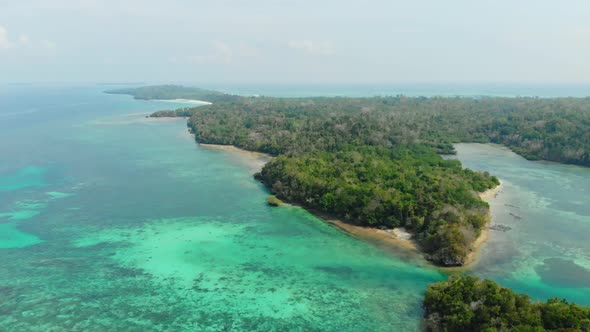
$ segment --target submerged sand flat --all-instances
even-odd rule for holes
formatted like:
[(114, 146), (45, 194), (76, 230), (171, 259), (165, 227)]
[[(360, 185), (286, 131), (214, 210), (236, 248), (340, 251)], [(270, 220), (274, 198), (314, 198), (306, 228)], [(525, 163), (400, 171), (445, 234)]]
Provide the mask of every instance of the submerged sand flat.
[[(83, 250), (109, 249), (112, 260), (125, 269), (141, 272), (142, 276), (165, 288), (174, 285), (174, 295), (199, 302), (199, 307), (210, 316), (231, 314), (241, 317), (252, 317), (255, 321), (276, 319), (274, 325), (285, 319), (300, 324), (318, 324), (331, 330), (339, 326), (354, 326), (360, 317), (367, 319), (373, 315), (358, 308), (358, 301), (367, 296), (371, 298), (379, 294), (379, 303), (396, 304), (398, 312), (412, 312), (412, 307), (399, 300), (419, 295), (397, 287), (406, 283), (399, 279), (394, 285), (391, 273), (396, 274), (396, 267), (405, 268), (403, 264), (391, 266), (372, 249), (361, 242), (352, 241), (353, 247), (343, 246), (338, 232), (329, 228), (324, 229), (334, 236), (329, 240), (312, 234), (322, 223), (301, 209), (294, 211), (283, 209), (278, 213), (285, 216), (307, 216), (287, 230), (277, 224), (264, 226), (256, 222), (248, 222), (240, 216), (225, 218), (195, 217), (175, 219), (151, 220), (139, 228), (122, 228), (95, 232), (72, 243), (73, 247)], [(367, 256), (354, 258), (349, 250), (357, 246)], [(380, 322), (373, 316), (371, 323), (378, 331)], [(371, 276), (371, 271), (381, 271), (383, 277)], [(337, 321), (325, 320), (327, 316), (338, 317)], [(357, 313), (353, 317), (344, 314), (353, 310)], [(337, 250), (319, 249), (326, 245)], [(316, 322), (314, 317), (325, 317)], [(309, 322), (300, 321), (304, 316)]]
[[(235, 244), (244, 235), (244, 226), (226, 223), (221, 220), (210, 220), (195, 218), (168, 220), (157, 220), (139, 229), (126, 230), (102, 233), (96, 238), (80, 239), (75, 245), (79, 247), (91, 247), (106, 243), (124, 244), (124, 248), (112, 257), (125, 267), (144, 271), (160, 282), (166, 284), (173, 282), (189, 295), (193, 293), (211, 293), (211, 298), (200, 298), (209, 301), (207, 309), (211, 311), (223, 310), (225, 306), (230, 305), (249, 315), (266, 315), (278, 318), (290, 317), (289, 312), (278, 308), (291, 306), (293, 310), (300, 309), (299, 314), (307, 312), (304, 303), (293, 305), (289, 303), (292, 295), (284, 285), (279, 289), (266, 286), (258, 281), (256, 275), (229, 276), (233, 274), (239, 274), (244, 264), (240, 247)], [(224, 292), (236, 294), (230, 298), (217, 300), (215, 293), (221, 293), (222, 287)]]
[(227, 145), (209, 144), (199, 143), (199, 146), (209, 149), (228, 152), (232, 154), (233, 159), (245, 166), (253, 173), (260, 171), (265, 164), (273, 158), (267, 154), (240, 149), (232, 145)]
[(9, 197), (20, 191), (28, 192), (33, 188), (37, 188), (37, 192), (25, 196), (29, 198), (11, 201), (6, 199), (0, 206), (0, 249), (24, 248), (45, 242), (35, 234), (23, 230), (28, 226), (34, 225), (41, 220), (43, 212), (58, 200), (74, 196), (76, 194), (56, 191), (43, 192), (42, 189), (51, 185), (46, 179), (48, 169), (41, 167), (33, 166), (29, 166), (13, 172), (0, 176), (0, 186), (4, 195)]

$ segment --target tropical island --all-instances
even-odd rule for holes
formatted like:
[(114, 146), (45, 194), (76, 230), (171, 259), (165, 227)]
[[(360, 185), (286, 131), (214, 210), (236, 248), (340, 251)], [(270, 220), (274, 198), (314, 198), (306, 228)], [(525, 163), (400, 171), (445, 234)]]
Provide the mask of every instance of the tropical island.
[(401, 96), (362, 98), (326, 97), (296, 98), (243, 97), (194, 88), (170, 86), (156, 86), (112, 91), (108, 93), (122, 93), (145, 99), (198, 98), (216, 103), (211, 105), (168, 111), (155, 112), (152, 117), (188, 117), (188, 126), (198, 143), (227, 145), (277, 156), (255, 175), (279, 200), (300, 205), (313, 212), (336, 218), (350, 225), (407, 231), (428, 260), (439, 266), (463, 266), (489, 220), (489, 206), (478, 195), (498, 186), (500, 180), (486, 172), (482, 173), (464, 169), (459, 161), (443, 159), (440, 154), (453, 154), (453, 142), (489, 142), (503, 144), (529, 159), (541, 159), (590, 166), (589, 148), (590, 144), (590, 99), (564, 98), (553, 99), (488, 97), (476, 98), (454, 97), (409, 97)]

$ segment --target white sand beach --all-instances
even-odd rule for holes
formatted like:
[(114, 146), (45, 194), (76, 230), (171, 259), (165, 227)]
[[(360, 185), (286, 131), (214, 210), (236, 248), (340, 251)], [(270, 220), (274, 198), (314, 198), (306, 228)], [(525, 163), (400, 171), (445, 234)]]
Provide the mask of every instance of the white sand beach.
[(171, 102), (182, 103), (190, 104), (207, 105), (211, 105), (212, 103), (210, 102), (192, 99), (180, 99), (164, 100), (160, 100), (158, 99), (157, 101)]

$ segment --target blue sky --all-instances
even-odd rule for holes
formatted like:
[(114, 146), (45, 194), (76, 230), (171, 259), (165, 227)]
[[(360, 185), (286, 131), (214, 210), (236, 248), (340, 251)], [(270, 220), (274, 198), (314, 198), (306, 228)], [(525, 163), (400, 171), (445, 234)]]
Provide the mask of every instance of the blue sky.
[(367, 1), (219, 0), (215, 1), (89, 0), (66, 1), (62, 0), (0, 0), (0, 82), (41, 81), (110, 82), (137, 81), (148, 82), (329, 83), (461, 82), (514, 82), (589, 83), (590, 76), (590, 2), (586, 0), (551, 1), (539, 0), (495, 0)]

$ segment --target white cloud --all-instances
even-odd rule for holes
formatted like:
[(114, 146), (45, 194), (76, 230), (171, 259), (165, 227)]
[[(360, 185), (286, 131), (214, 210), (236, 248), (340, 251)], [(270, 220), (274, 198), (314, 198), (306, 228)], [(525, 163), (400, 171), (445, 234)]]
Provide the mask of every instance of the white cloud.
[(0, 25), (0, 50), (2, 49), (6, 49), (14, 47), (13, 46), (12, 42), (9, 40), (8, 31), (6, 28)]
[(333, 48), (331, 44), (327, 42), (317, 42), (310, 40), (293, 40), (288, 42), (288, 47), (291, 49), (304, 52), (308, 54), (314, 55), (318, 55), (327, 56), (332, 55), (334, 52)]

